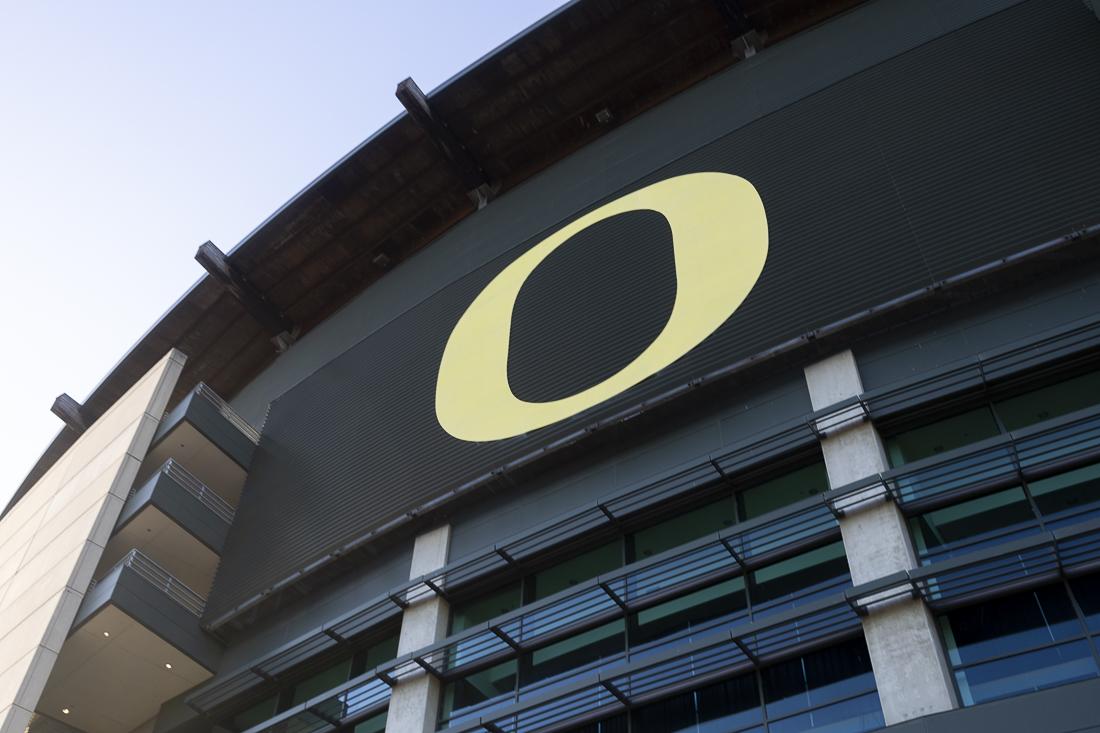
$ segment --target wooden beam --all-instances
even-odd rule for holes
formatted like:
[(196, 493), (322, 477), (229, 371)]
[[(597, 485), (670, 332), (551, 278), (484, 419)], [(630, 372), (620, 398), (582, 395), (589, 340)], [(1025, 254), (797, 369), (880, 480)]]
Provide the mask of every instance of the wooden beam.
[(735, 55), (742, 59), (750, 57), (762, 48), (764, 39), (754, 26), (745, 11), (740, 0), (713, 0), (719, 11), (725, 21), (731, 37), (731, 47)]
[(55, 400), (51, 408), (51, 412), (56, 415), (71, 429), (80, 435), (86, 430), (90, 421), (85, 416), (82, 405), (66, 393), (62, 393)]
[(466, 146), (459, 141), (445, 121), (432, 106), (429, 100), (412, 78), (407, 78), (397, 85), (396, 96), (412, 119), (418, 124), (442, 153), (453, 169), (471, 193), (480, 208), (487, 202), (491, 186), (488, 176)]
[(228, 259), (222, 251), (208, 240), (198, 248), (195, 258), (212, 277), (227, 291), (240, 302), (245, 309), (263, 328), (269, 332), (280, 351), (285, 350), (293, 341), (298, 331), (293, 323), (267, 300)]

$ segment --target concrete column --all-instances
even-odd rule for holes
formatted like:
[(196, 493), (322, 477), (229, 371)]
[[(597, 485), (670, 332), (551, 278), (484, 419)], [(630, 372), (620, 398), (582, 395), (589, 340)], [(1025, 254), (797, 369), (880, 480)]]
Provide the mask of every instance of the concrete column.
[[(903, 598), (870, 605), (862, 625), (887, 725), (958, 707), (952, 677), (932, 615), (922, 599)], [(857, 585), (918, 566), (905, 518), (897, 506), (887, 498), (884, 487), (874, 486), (844, 501), (840, 527), (853, 582)], [(861, 408), (847, 408), (819, 421), (828, 431), (821, 444), (831, 488), (837, 488), (886, 470), (888, 466), (882, 441), (874, 425), (864, 420)], [(864, 391), (854, 357), (850, 349), (806, 367), (805, 374), (813, 408), (819, 411)]]
[[(387, 733), (435, 733), (440, 705), (441, 686), (438, 680), (422, 670), (402, 680), (392, 691), (386, 726)], [(412, 603), (404, 610), (398, 646), (398, 657), (443, 639), (446, 635), (449, 619), (449, 606), (443, 599), (431, 595)], [(417, 578), (445, 566), (448, 557), (451, 529), (449, 525), (444, 525), (418, 536), (415, 541), (409, 579)]]

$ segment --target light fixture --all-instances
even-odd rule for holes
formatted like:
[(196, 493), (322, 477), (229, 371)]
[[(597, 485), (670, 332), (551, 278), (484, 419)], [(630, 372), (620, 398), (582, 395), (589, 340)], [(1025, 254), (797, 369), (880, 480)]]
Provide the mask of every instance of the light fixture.
[(104, 631), (102, 632), (104, 637), (110, 637), (110, 632), (108, 631)]
[(172, 664), (170, 663), (165, 663), (165, 668), (170, 670), (171, 668), (172, 670)]
[(70, 709), (68, 708), (62, 708), (62, 710), (61, 712), (65, 715), (71, 714), (70, 713)]

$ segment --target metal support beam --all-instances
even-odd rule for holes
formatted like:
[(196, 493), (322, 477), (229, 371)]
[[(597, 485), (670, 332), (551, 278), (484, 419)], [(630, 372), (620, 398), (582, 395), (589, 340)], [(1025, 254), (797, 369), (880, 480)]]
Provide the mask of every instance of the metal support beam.
[(468, 149), (455, 135), (412, 78), (407, 78), (397, 85), (396, 96), (410, 116), (438, 148), (467, 188), (479, 209), (484, 207), (487, 202), (491, 187), (487, 174)]
[(51, 412), (60, 418), (67, 427), (79, 434), (83, 433), (91, 421), (85, 416), (83, 406), (66, 393), (62, 393), (55, 400), (51, 408)]
[(211, 276), (221, 284), (223, 288), (236, 298), (251, 316), (272, 335), (272, 339), (279, 351), (283, 351), (293, 343), (298, 333), (298, 328), (282, 313), (268, 301), (228, 259), (222, 251), (208, 240), (198, 248), (195, 258)]

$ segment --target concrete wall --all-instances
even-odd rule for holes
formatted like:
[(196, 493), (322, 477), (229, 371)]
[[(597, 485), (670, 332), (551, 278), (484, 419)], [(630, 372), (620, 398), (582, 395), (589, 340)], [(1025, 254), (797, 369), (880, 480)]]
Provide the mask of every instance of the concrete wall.
[(0, 733), (22, 733), (27, 726), (125, 500), (183, 366), (184, 356), (175, 351), (169, 353), (85, 432), (0, 523)]

